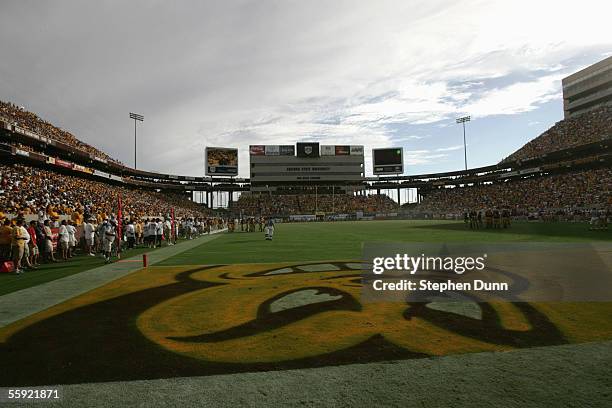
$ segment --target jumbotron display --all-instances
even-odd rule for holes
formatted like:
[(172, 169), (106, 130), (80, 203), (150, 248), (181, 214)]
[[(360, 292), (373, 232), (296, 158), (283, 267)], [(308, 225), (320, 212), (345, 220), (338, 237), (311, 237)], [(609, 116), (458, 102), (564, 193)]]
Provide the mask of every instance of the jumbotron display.
[(210, 147), (206, 147), (205, 152), (206, 170), (205, 172), (207, 176), (213, 176), (217, 175), (228, 176), (236, 176), (238, 173), (238, 149), (234, 148)]
[(403, 165), (403, 150), (400, 146), (395, 148), (391, 148), (373, 149), (372, 153), (373, 161), (373, 175), (402, 174), (404, 170)]

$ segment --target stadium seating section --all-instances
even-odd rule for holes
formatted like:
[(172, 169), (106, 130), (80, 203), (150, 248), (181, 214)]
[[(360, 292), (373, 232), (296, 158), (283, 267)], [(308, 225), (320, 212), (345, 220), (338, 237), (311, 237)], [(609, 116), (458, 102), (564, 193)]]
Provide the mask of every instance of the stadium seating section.
[(11, 103), (0, 101), (0, 115), (21, 127), (51, 139), (59, 141), (76, 148), (113, 162), (120, 163), (102, 151), (79, 140), (72, 134), (53, 125), (42, 119), (37, 115)]
[[(0, 214), (28, 214), (69, 215), (78, 224), (86, 213), (101, 219), (115, 212), (118, 195), (123, 198), (124, 213), (135, 217), (165, 215), (174, 207), (177, 217), (210, 215), (210, 211), (180, 195), (166, 192), (160, 193), (144, 189), (130, 188), (84, 178), (63, 175), (50, 171), (18, 164), (2, 164), (0, 168)], [(592, 169), (571, 172), (461, 188), (440, 188), (425, 194), (423, 202), (409, 207), (411, 211), (425, 213), (460, 213), (467, 209), (499, 207), (509, 208), (516, 214), (545, 210), (573, 211), (578, 208), (606, 207), (612, 205), (612, 169)], [(297, 195), (242, 194), (232, 208), (236, 214), (287, 216), (293, 214), (336, 213), (385, 213), (398, 212), (397, 204), (386, 195), (305, 194)], [(507, 158), (503, 162), (530, 159), (555, 151), (610, 138), (612, 134), (612, 108), (605, 107), (571, 119), (560, 121)], [(74, 135), (49, 123), (30, 112), (13, 104), (0, 101), (0, 115), (21, 127), (114, 162), (119, 163), (103, 152), (77, 139)], [(19, 149), (34, 151), (31, 147), (19, 144)]]
[(612, 107), (604, 107), (599, 109), (588, 112), (574, 118), (562, 120), (506, 158), (503, 162), (508, 162), (535, 158), (554, 151), (575, 147), (581, 145), (612, 138)]
[(600, 208), (612, 205), (612, 169), (604, 168), (579, 171), (555, 175), (491, 184), (461, 188), (445, 188), (434, 191), (427, 195), (416, 210), (433, 214), (445, 214), (462, 213), (467, 210), (486, 208), (508, 208), (516, 215), (526, 215), (530, 213), (543, 211), (570, 214), (577, 210), (587, 211), (593, 208)]
[(62, 215), (69, 215), (78, 225), (82, 222), (84, 214), (89, 214), (101, 220), (117, 212), (117, 197), (121, 194), (123, 205), (123, 214), (135, 216), (167, 216), (173, 207), (177, 217), (187, 216), (205, 216), (205, 209), (183, 197), (174, 194), (160, 193), (144, 190), (132, 189), (87, 179), (74, 177), (18, 164), (12, 165), (0, 165), (0, 219), (4, 217), (2, 213), (28, 215), (42, 212), (53, 218)]

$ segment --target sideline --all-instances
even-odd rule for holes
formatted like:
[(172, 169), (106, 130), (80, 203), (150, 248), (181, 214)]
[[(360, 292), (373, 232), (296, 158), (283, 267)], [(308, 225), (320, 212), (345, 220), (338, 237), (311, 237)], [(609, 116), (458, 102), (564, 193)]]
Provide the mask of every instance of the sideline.
[[(38, 312), (101, 286), (142, 268), (140, 262), (133, 262), (139, 260), (142, 255), (136, 256), (88, 270), (4, 295), (0, 297), (0, 328)], [(218, 237), (214, 235), (227, 230), (222, 229), (189, 241), (184, 241), (179, 244), (158, 249), (147, 254), (149, 266), (160, 262), (185, 251)]]
[[(305, 406), (330, 407), (351, 406), (374, 407), (378, 406), (417, 407), (508, 407), (517, 408), (550, 406), (555, 407), (585, 406), (606, 408), (612, 405), (611, 382), (609, 368), (612, 363), (612, 341), (531, 348), (505, 352), (472, 353), (430, 358), (292, 370), (150, 380), (62, 385), (62, 400), (47, 404), (60, 407), (131, 406), (231, 407), (242, 406)], [(15, 403), (11, 407), (37, 405)]]

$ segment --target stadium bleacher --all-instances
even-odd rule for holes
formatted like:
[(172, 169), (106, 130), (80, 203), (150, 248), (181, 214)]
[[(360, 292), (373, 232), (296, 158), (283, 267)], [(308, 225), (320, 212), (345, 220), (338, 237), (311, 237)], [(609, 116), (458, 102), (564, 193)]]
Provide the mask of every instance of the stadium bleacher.
[[(125, 214), (137, 218), (143, 215), (166, 215), (174, 207), (177, 217), (198, 217), (211, 215), (207, 209), (188, 200), (186, 196), (166, 189), (161, 194), (146, 188), (148, 182), (124, 175), (120, 176), (109, 175), (109, 180), (93, 181), (87, 174), (70, 176), (55, 172), (53, 168), (40, 168), (14, 164), (0, 167), (2, 183), (0, 199), (0, 214), (31, 214), (68, 215), (78, 223), (86, 212), (100, 218), (113, 213), (118, 195), (124, 196)], [(609, 206), (611, 172), (606, 169), (575, 169), (568, 175), (560, 175), (551, 170), (556, 167), (564, 169), (580, 163), (597, 163), (600, 157), (593, 153), (584, 157), (560, 160), (556, 163), (541, 166), (536, 174), (531, 174), (528, 178), (498, 179), (496, 175), (482, 176), (466, 180), (468, 185), (458, 188), (443, 188), (451, 179), (433, 176), (423, 184), (423, 202), (410, 208), (420, 212), (461, 212), (468, 208), (495, 207), (509, 207), (517, 214), (529, 211)], [(384, 194), (353, 195), (349, 194), (264, 194), (242, 194), (231, 208), (235, 215), (266, 216), (287, 216), (295, 214), (334, 213), (338, 214), (362, 212), (372, 214), (397, 212), (397, 203)], [(501, 162), (512, 163), (530, 160), (556, 152), (608, 140), (612, 132), (612, 109), (607, 107), (559, 122)], [(47, 122), (36, 115), (11, 103), (0, 101), (0, 116), (12, 123), (48, 138), (67, 144), (113, 163), (121, 163), (101, 151), (77, 139), (74, 135)], [(12, 140), (10, 144), (15, 150), (45, 155), (44, 146), (35, 147)], [(169, 176), (162, 183), (176, 183), (176, 176)], [(112, 184), (111, 180), (121, 180), (125, 185)]]
[(81, 224), (85, 213), (95, 217), (99, 222), (117, 211), (117, 198), (121, 195), (124, 204), (123, 213), (134, 218), (145, 216), (166, 216), (173, 207), (177, 217), (211, 215), (204, 207), (175, 194), (168, 193), (164, 194), (142, 189), (133, 189), (57, 173), (50, 171), (18, 164), (0, 166), (0, 220), (4, 214), (23, 215), (37, 215), (42, 212), (53, 218), (69, 214), (77, 224)]
[(19, 126), (30, 131), (41, 135), (50, 139), (56, 140), (99, 157), (103, 158), (109, 161), (121, 164), (119, 161), (114, 159), (102, 151), (88, 144), (81, 141), (69, 132), (59, 128), (44, 120), (34, 113), (30, 112), (23, 108), (9, 102), (0, 101), (0, 116), (5, 118)]
[(520, 160), (525, 160), (539, 157), (552, 152), (612, 138), (612, 107), (604, 107), (587, 112), (579, 116), (562, 120), (532, 140), (502, 161), (509, 162)]
[(385, 194), (362, 196), (356, 196), (344, 194), (308, 194), (274, 195), (260, 194), (252, 195), (242, 194), (234, 207), (236, 212), (251, 215), (276, 216), (285, 216), (299, 214), (332, 213), (343, 214), (353, 213), (360, 211), (366, 213), (386, 213), (396, 211), (399, 205)]
[(421, 203), (412, 209), (417, 212), (441, 215), (455, 214), (459, 215), (468, 210), (480, 210), (486, 208), (508, 208), (516, 215), (527, 215), (531, 213), (551, 212), (570, 215), (577, 211), (587, 212), (594, 208), (600, 209), (612, 206), (612, 168), (601, 168), (570, 172), (561, 174), (527, 178), (504, 182), (459, 188), (443, 188), (435, 190), (426, 195)]

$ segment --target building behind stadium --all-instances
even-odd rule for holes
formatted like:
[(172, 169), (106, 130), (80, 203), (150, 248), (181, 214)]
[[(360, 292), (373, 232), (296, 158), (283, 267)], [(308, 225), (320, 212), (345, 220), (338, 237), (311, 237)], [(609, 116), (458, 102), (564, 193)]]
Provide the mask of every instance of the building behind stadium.
[(603, 106), (612, 106), (612, 56), (570, 75), (562, 80), (564, 111), (564, 117), (567, 119)]

